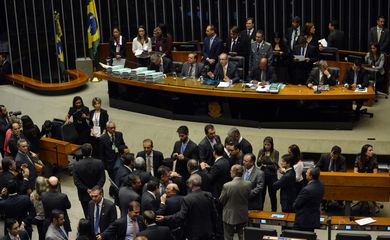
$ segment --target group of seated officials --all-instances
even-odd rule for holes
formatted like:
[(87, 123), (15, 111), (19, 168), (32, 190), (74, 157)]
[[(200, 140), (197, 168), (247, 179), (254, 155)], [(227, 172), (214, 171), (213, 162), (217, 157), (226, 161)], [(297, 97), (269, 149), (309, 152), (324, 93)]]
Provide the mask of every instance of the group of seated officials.
[[(326, 69), (319, 72), (315, 66), (323, 67), (325, 63), (318, 64), (321, 59), (320, 52), (333, 48), (345, 49), (345, 33), (338, 29), (338, 23), (335, 19), (329, 22), (329, 33), (326, 47), (322, 46), (317, 35), (315, 25), (311, 22), (307, 22), (302, 28), (300, 17), (294, 17), (284, 37), (280, 32), (275, 32), (272, 37), (272, 42), (267, 42), (263, 31), (254, 29), (255, 24), (253, 18), (247, 18), (244, 30), (240, 31), (236, 25), (230, 29), (230, 37), (224, 41), (217, 35), (215, 26), (209, 24), (206, 29), (206, 36), (203, 42), (202, 59), (197, 59), (197, 53), (188, 54), (188, 61), (184, 63), (181, 72), (181, 77), (196, 78), (202, 77), (236, 83), (241, 79), (245, 81), (255, 81), (263, 84), (277, 82), (306, 85), (315, 85), (324, 82), (330, 85), (336, 84), (335, 75)], [(172, 62), (172, 52), (173, 40), (172, 35), (168, 33), (166, 25), (161, 24), (153, 31), (153, 38), (147, 37), (146, 30), (144, 26), (139, 26), (137, 36), (132, 41), (132, 51), (136, 57), (138, 66), (147, 66), (151, 69), (167, 73), (175, 72)], [(363, 71), (359, 74), (352, 70), (352, 78), (344, 79), (344, 83), (354, 88), (359, 85), (364, 87), (368, 83), (365, 75), (370, 75), (370, 79), (375, 80), (378, 86), (383, 83), (385, 72), (384, 65), (385, 57), (390, 51), (390, 39), (389, 30), (384, 27), (385, 19), (380, 15), (377, 19), (377, 25), (370, 29), (369, 50), (364, 59), (355, 58), (348, 60), (357, 64), (368, 63), (371, 67), (369, 73)], [(110, 58), (126, 58), (126, 42), (120, 34), (118, 28), (114, 28), (114, 36), (110, 42)], [(240, 77), (236, 64), (229, 60), (229, 56), (239, 56), (244, 57), (243, 72)]]
[[(319, 226), (320, 206), (323, 194), (323, 185), (318, 180), (321, 171), (346, 171), (346, 163), (339, 146), (333, 146), (330, 152), (322, 155), (314, 168), (310, 168), (305, 176), (303, 163), (299, 146), (292, 144), (283, 156), (279, 157), (279, 151), (275, 150), (273, 137), (265, 137), (257, 155), (253, 154), (252, 144), (242, 136), (237, 128), (230, 129), (224, 141), (217, 135), (215, 127), (209, 124), (204, 127), (205, 137), (197, 144), (189, 138), (189, 127), (181, 126), (177, 129), (178, 139), (173, 145), (172, 155), (165, 159), (161, 151), (155, 150), (152, 139), (142, 140), (143, 149), (136, 154), (131, 153), (115, 123), (109, 120), (107, 112), (100, 108), (101, 102), (100, 98), (94, 98), (92, 102), (95, 108), (92, 113), (87, 115), (81, 97), (75, 97), (73, 106), (66, 117), (67, 122), (81, 122), (86, 121), (90, 138), (80, 135), (82, 158), (73, 165), (74, 182), (85, 217), (79, 221), (78, 239), (174, 239), (210, 239), (214, 236), (218, 239), (230, 239), (232, 226), (241, 226), (235, 229), (242, 238), (242, 227), (247, 224), (247, 214), (241, 212), (245, 220), (236, 224), (229, 223), (226, 214), (236, 210), (221, 199), (221, 194), (228, 183), (238, 178), (250, 182), (250, 190), (244, 203), (246, 210), (263, 210), (267, 190), (270, 199), (272, 212), (278, 210), (276, 192), (280, 189), (280, 205), (283, 212), (296, 212), (295, 228), (312, 231)], [(35, 142), (33, 138), (27, 138), (24, 132), (31, 123), (36, 128), (31, 120), (23, 128), (19, 121), (9, 119), (9, 115), (5, 107), (1, 105), (0, 125), (10, 128), (11, 136), (17, 147), (16, 156), (3, 151), (2, 170), (0, 177), (1, 198), (0, 210), (6, 218), (5, 231), (5, 239), (25, 239), (25, 232), (31, 237), (32, 223), (38, 227), (39, 239), (67, 239), (68, 233), (71, 229), (67, 209), (72, 208), (67, 195), (61, 192), (59, 180), (53, 176), (46, 178), (37, 175), (33, 163), (36, 156), (30, 151)], [(378, 173), (378, 163), (372, 145), (365, 144), (355, 159), (354, 172)], [(106, 172), (118, 189), (104, 195), (102, 189), (106, 181)], [(121, 211), (121, 218), (117, 217), (115, 204)], [(378, 207), (375, 202), (372, 207), (373, 212), (378, 212)], [(104, 196), (108, 194), (114, 197), (115, 203)], [(50, 129), (45, 129), (44, 135), (50, 137)], [(108, 121), (99, 125), (101, 118)], [(323, 210), (328, 204), (323, 202)]]

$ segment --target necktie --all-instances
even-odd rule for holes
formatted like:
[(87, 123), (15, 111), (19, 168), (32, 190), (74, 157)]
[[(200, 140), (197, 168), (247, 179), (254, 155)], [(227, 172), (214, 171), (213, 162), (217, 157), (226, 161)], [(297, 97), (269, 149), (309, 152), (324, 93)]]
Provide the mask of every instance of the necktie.
[(249, 177), (250, 175), (248, 170), (246, 170), (244, 176), (244, 180), (248, 181), (249, 179)]
[(223, 68), (224, 78), (225, 79), (227, 75), (227, 68), (226, 64)]
[(161, 63), (159, 67), (159, 72), (164, 72), (163, 64)]
[(97, 203), (95, 206), (95, 219), (94, 228), (95, 234), (99, 234), (99, 229), (100, 215), (99, 206)]
[(256, 52), (259, 52), (260, 46), (260, 44), (257, 44), (257, 48)]
[(59, 227), (57, 228), (59, 229), (57, 229), (59, 233), (60, 233), (63, 238), (67, 240), (68, 238), (64, 231)]
[(151, 155), (147, 156), (147, 172), (151, 174), (151, 168), (152, 170), (151, 165), (151, 156), (149, 156)]
[(133, 240), (135, 238), (137, 231), (137, 225), (135, 224), (137, 224), (135, 220), (132, 220), (132, 226)]
[(377, 30), (377, 41), (379, 44), (381, 35), (381, 30), (379, 27)]
[(231, 47), (231, 52), (235, 52), (235, 50), (236, 40), (233, 40)]
[(334, 160), (332, 159), (330, 159), (329, 168), (328, 170), (331, 171), (333, 171)]
[(261, 81), (265, 81), (265, 72), (263, 69), (261, 72)]
[(322, 76), (320, 80), (320, 84), (324, 84), (325, 83), (327, 78), (325, 74), (322, 74)]
[(304, 48), (301, 48), (301, 55), (304, 56)]
[(214, 38), (211, 38), (210, 41), (209, 49), (211, 49)]
[(357, 73), (355, 70), (354, 75), (354, 84), (357, 84)]
[(298, 30), (293, 30), (293, 32), (290, 45), (291, 49), (295, 48), (294, 47), (294, 44), (296, 35), (296, 31)]
[(190, 77), (192, 77), (193, 65), (194, 64), (191, 64), (188, 75)]
[(250, 39), (250, 30), (247, 30), (247, 34)]

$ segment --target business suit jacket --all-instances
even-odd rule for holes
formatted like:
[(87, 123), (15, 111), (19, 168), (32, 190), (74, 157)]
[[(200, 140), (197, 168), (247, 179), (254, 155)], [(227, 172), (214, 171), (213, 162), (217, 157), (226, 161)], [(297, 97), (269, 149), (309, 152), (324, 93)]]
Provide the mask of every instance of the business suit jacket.
[[(199, 77), (204, 75), (205, 74), (204, 67), (203, 63), (195, 62), (193, 65), (193, 69), (195, 76), (195, 78), (199, 78)], [(190, 77), (189, 74), (191, 73), (189, 73), (191, 66), (191, 64), (187, 62), (185, 62), (182, 67), (181, 76), (182, 77)]]
[(336, 29), (334, 31), (329, 34), (327, 39), (328, 47), (334, 47), (338, 49), (344, 49), (345, 35), (343, 31)]
[(0, 115), (0, 143), (1, 153), (3, 150), (4, 144), (6, 131), (10, 128), (10, 125), (11, 121), (7, 121), (6, 118), (8, 117)]
[(179, 211), (180, 211), (180, 207), (182, 203), (184, 197), (181, 195), (173, 195), (169, 197), (166, 200), (165, 204), (160, 204), (160, 207), (156, 213), (159, 215), (172, 215)]
[[(316, 48), (312, 45), (308, 44), (307, 47), (304, 57), (306, 58), (310, 58), (310, 61), (308, 62), (297, 62), (299, 63), (303, 63), (312, 67), (312, 64), (318, 60), (318, 56)], [(293, 55), (301, 55), (301, 47), (300, 45), (296, 45), (293, 50)]]
[(29, 144), (30, 146), (30, 143), (23, 133), (20, 133), (19, 137), (15, 136), (17, 135), (12, 134), (8, 141), (8, 146), (11, 153), (11, 156), (15, 159), (18, 152), (19, 151), (18, 148), (17, 144), (18, 140), (23, 139), (25, 139)]
[(212, 189), (212, 193), (213, 197), (218, 198), (219, 198), (224, 184), (230, 180), (230, 165), (229, 161), (225, 158), (222, 157), (215, 161), (214, 165), (210, 167), (212, 168), (206, 170), (207, 177)]
[[(278, 82), (277, 79), (277, 77), (272, 66), (268, 66), (266, 71), (265, 72), (265, 81), (270, 82), (268, 83), (273, 83)], [(258, 66), (257, 68), (253, 69), (250, 75), (250, 80), (254, 80), (261, 81), (261, 77), (262, 71)]]
[[(199, 150), (197, 145), (191, 140), (189, 140), (185, 149), (183, 153), (184, 157), (184, 160), (177, 160), (176, 163), (176, 172), (180, 174), (185, 182), (188, 179), (189, 175), (187, 168), (187, 164), (188, 160), (193, 159), (199, 160)], [(180, 153), (182, 143), (180, 140), (175, 142), (171, 157), (172, 160), (175, 160), (172, 155), (175, 153)]]
[(217, 212), (211, 194), (198, 189), (190, 192), (184, 198), (179, 212), (165, 217), (167, 221), (173, 221), (176, 223), (184, 223), (186, 236), (189, 238), (204, 237), (200, 239), (212, 239), (207, 237), (211, 237), (215, 230), (217, 216)]
[[(47, 230), (45, 237), (45, 240), (68, 240), (68, 238), (64, 238), (59, 232), (53, 224), (50, 224), (50, 225)], [(64, 233), (65, 234), (63, 226), (61, 226), (61, 228)]]
[[(109, 226), (101, 235), (103, 239), (104, 240), (124, 240), (126, 236), (127, 226), (127, 215), (123, 217), (116, 220), (111, 224)], [(141, 216), (137, 216), (136, 219), (139, 229), (139, 231), (143, 231), (146, 228), (143, 222), (143, 218)]]
[(205, 37), (204, 40), (203, 48), (202, 49), (202, 53), (204, 61), (206, 61), (207, 58), (211, 59), (215, 59), (217, 63), (219, 55), (223, 52), (223, 43), (220, 37), (216, 36), (215, 37), (210, 48), (210, 39), (209, 37)]
[[(321, 154), (320, 158), (321, 159), (317, 162), (316, 167), (320, 168), (321, 171), (325, 171), (325, 172), (329, 171), (329, 168), (331, 157), (330, 153), (324, 153), (326, 154)], [(346, 160), (344, 156), (340, 155), (337, 160), (333, 163), (333, 171), (338, 172), (346, 172)]]
[(212, 187), (209, 181), (209, 179), (207, 175), (208, 172), (206, 171), (197, 170), (197, 171), (191, 173), (191, 175), (196, 174), (200, 176), (202, 180), (201, 190), (202, 189), (203, 191), (210, 192), (211, 194), (212, 190)]
[[(158, 168), (163, 165), (164, 159), (162, 152), (154, 150), (153, 151), (153, 157), (152, 162), (153, 160), (153, 166), (154, 176), (160, 177), (158, 175)], [(137, 153), (136, 157), (140, 157), (144, 158), (145, 162), (145, 165), (147, 162), (146, 155), (145, 151), (141, 151)]]
[[(210, 142), (207, 137), (208, 136), (205, 136), (198, 145), (199, 151), (199, 158), (201, 162), (205, 162), (209, 165), (212, 166), (214, 163), (213, 151), (214, 151), (212, 146)], [(220, 144), (221, 142), (220, 136), (216, 135), (215, 138), (216, 144)]]
[[(107, 199), (103, 198), (103, 201), (100, 214), (99, 224), (100, 232), (104, 232), (108, 227), (110, 224), (114, 222), (117, 218), (116, 205), (111, 201)], [(92, 231), (93, 233), (94, 231), (94, 226), (95, 208), (95, 204), (96, 203), (91, 200), (89, 203), (88, 210), (88, 216), (87, 216), (91, 223)]]
[[(318, 68), (314, 68), (311, 72), (307, 81), (306, 84), (307, 86), (310, 82), (311, 83), (314, 85), (318, 85), (320, 81), (320, 69)], [(323, 83), (324, 85), (328, 85), (332, 86), (337, 84), (335, 77), (335, 73), (329, 69), (330, 74), (330, 78), (326, 77), (325, 81)]]
[(119, 149), (119, 146), (125, 145), (125, 143), (123, 139), (123, 134), (117, 130), (114, 135), (114, 143), (111, 139), (110, 136), (107, 132), (100, 137), (100, 147), (102, 159), (107, 168), (107, 164), (111, 164), (113, 165), (118, 157), (119, 157), (119, 153), (116, 153), (112, 148), (113, 143)]
[(60, 210), (64, 212), (65, 221), (63, 227), (64, 225), (64, 229), (68, 232), (72, 231), (69, 216), (66, 210), (71, 208), (71, 204), (69, 200), (67, 195), (63, 193), (55, 191), (56, 190), (50, 190), (50, 191), (42, 193), (41, 198), (44, 209), (46, 222), (50, 225), (51, 219), (51, 214), (52, 210), (56, 209)]
[(251, 172), (248, 179), (251, 183), (251, 188), (248, 201), (248, 209), (251, 210), (260, 210), (263, 205), (262, 200), (262, 192), (264, 188), (265, 176), (264, 172), (255, 166), (254, 167)]
[(150, 174), (143, 170), (142, 170), (137, 169), (133, 171), (133, 174), (139, 176), (141, 180), (142, 186), (142, 187), (149, 181), (151, 177)]
[[(121, 35), (122, 41), (120, 46), (120, 50), (119, 53), (121, 56), (121, 58), (126, 59), (126, 45), (127, 39)], [(109, 43), (110, 54), (110, 58), (115, 58), (116, 56), (116, 47), (114, 38), (110, 38)]]
[(229, 54), (230, 52), (234, 52), (238, 55), (236, 56), (242, 56), (246, 58), (246, 60), (248, 59), (250, 52), (250, 44), (251, 44), (248, 38), (242, 38), (238, 35), (237, 40), (236, 38), (235, 44), (233, 47), (232, 44), (233, 38), (228, 38), (224, 52), (227, 54)]
[(73, 174), (74, 182), (77, 188), (78, 192), (78, 196), (80, 201), (89, 201), (91, 196), (87, 193), (87, 189), (91, 189), (95, 186), (98, 185), (103, 188), (106, 179), (105, 177), (105, 173), (103, 164), (101, 160), (90, 158), (84, 158), (74, 163)]
[(132, 170), (126, 167), (122, 164), (117, 170), (115, 174), (115, 178), (114, 181), (118, 188), (122, 186), (124, 182), (126, 176), (127, 176), (132, 173)]
[(250, 51), (249, 70), (251, 70), (257, 68), (261, 59), (262, 58), (266, 58), (268, 59), (268, 63), (269, 67), (272, 63), (273, 57), (273, 49), (270, 43), (265, 41), (264, 40), (261, 44), (261, 48), (260, 46), (259, 51), (257, 51), (257, 47), (259, 43), (255, 42), (252, 42), (251, 44)]
[(301, 26), (299, 26), (299, 33), (297, 33), (294, 39), (294, 46), (292, 49), (290, 45), (291, 45), (291, 41), (293, 34), (293, 29), (292, 27), (288, 28), (285, 36), (287, 41), (287, 44), (290, 50), (293, 50), (295, 46), (296, 44), (297, 46), (297, 41), (299, 37), (299, 36), (303, 35), (303, 30)]
[[(174, 72), (174, 70), (172, 60), (166, 57), (162, 57), (163, 65), (163, 73), (165, 74)], [(151, 63), (149, 67), (149, 70), (155, 70), (156, 72), (160, 72), (160, 65), (157, 65), (153, 63)]]
[(318, 180), (314, 180), (311, 182), (301, 190), (296, 199), (293, 206), (296, 212), (294, 226), (298, 228), (304, 229), (319, 228), (320, 226), (320, 207), (322, 198), (324, 194), (324, 187), (322, 183)]
[(242, 139), (239, 143), (240, 148), (243, 154), (244, 155), (248, 153), (252, 153), (253, 152), (253, 148), (250, 142), (244, 138), (242, 138)]
[(376, 70), (378, 70), (381, 75), (383, 75), (385, 74), (384, 65), (385, 60), (385, 56), (382, 52), (380, 55), (378, 59), (374, 62), (372, 60), (370, 56), (370, 53), (367, 53), (365, 57), (365, 62), (370, 65), (373, 66), (375, 66)]
[[(239, 80), (238, 70), (236, 64), (229, 62), (227, 68), (226, 76), (234, 82), (232, 83), (237, 83)], [(213, 73), (214, 75), (214, 79), (218, 80), (223, 81), (224, 77), (224, 73), (222, 65), (219, 63), (217, 63), (215, 69)]]
[(293, 168), (292, 168), (286, 172), (278, 181), (273, 184), (273, 186), (275, 190), (279, 190), (280, 188), (280, 202), (282, 209), (283, 212), (293, 212), (293, 204), (295, 200), (296, 196), (295, 181), (296, 183), (296, 176), (295, 172)]
[(147, 210), (152, 210), (155, 212), (159, 209), (160, 205), (160, 199), (156, 196), (155, 198), (150, 192), (146, 191), (142, 194), (141, 201), (141, 208), (142, 212), (146, 211)]
[[(30, 239), (27, 232), (25, 231), (21, 231), (18, 233), (20, 240), (30, 240)], [(3, 240), (12, 240), (9, 235), (10, 234), (6, 234), (2, 239)]]
[[(102, 109), (100, 109), (100, 113), (99, 122), (98, 124), (101, 130), (101, 135), (106, 128), (106, 125), (109, 119), (109, 116), (106, 110)], [(95, 113), (95, 109), (89, 112), (89, 125), (91, 129), (93, 128), (94, 124), (92, 120)]]
[(137, 236), (143, 236), (147, 237), (148, 240), (173, 240), (173, 237), (170, 231), (169, 227), (165, 226), (159, 226), (155, 224), (151, 224), (153, 225), (146, 226), (148, 227), (144, 230), (138, 233)]
[(248, 202), (249, 196), (251, 189), (251, 183), (242, 179), (242, 177), (234, 177), (233, 180), (224, 184), (219, 200), (222, 205), (224, 205), (223, 210), (223, 215), (222, 219), (225, 223), (233, 225), (238, 224), (246, 223), (248, 220)]
[[(357, 85), (361, 85), (363, 87), (367, 87), (369, 82), (368, 79), (368, 71), (363, 68), (360, 68), (358, 72), (357, 70)], [(349, 68), (346, 73), (344, 77), (344, 84), (346, 83), (350, 85), (352, 85), (354, 82), (354, 70), (351, 68)]]
[(256, 31), (254, 28), (253, 30), (249, 37), (248, 38), (248, 34), (247, 29), (243, 30), (242, 30), (239, 35), (240, 35), (241, 38), (246, 38), (251, 44), (251, 42), (256, 40)]
[(381, 35), (379, 40), (378, 42), (377, 33), (377, 26), (370, 28), (370, 39), (369, 37), (370, 42), (368, 43), (370, 43), (374, 42), (379, 43), (381, 51), (386, 53), (388, 54), (390, 50), (390, 33), (388, 28), (383, 28), (381, 32)]
[[(15, 158), (16, 166), (17, 169), (21, 169), (21, 165), (24, 164), (26, 164), (28, 169), (29, 169), (29, 175), (28, 179), (31, 181), (34, 181), (37, 176), (36, 177), (36, 172), (34, 163), (32, 161), (32, 156), (30, 152), (25, 153), (27, 154), (20, 152), (22, 151), (18, 151)], [(29, 160), (30, 158), (31, 160), (31, 161)]]

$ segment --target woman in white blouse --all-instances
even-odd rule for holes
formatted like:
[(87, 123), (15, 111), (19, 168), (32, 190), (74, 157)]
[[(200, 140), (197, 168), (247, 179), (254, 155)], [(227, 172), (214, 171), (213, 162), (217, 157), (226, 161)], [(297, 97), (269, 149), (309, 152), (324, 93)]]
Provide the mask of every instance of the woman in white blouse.
[(384, 67), (385, 57), (383, 53), (381, 53), (380, 47), (378, 43), (371, 43), (370, 46), (370, 51), (366, 54), (365, 58), (365, 62), (371, 66), (372, 68), (371, 75), (370, 79), (375, 80), (376, 87), (374, 88), (378, 89), (382, 89), (384, 80), (385, 71)]
[(145, 27), (141, 25), (141, 26), (138, 27), (138, 31), (137, 36), (133, 40), (132, 46), (132, 50), (137, 60), (138, 66), (142, 66), (144, 67), (149, 66), (150, 55), (149, 55), (152, 50), (152, 46), (151, 39), (147, 36)]
[(304, 186), (303, 177), (302, 172), (303, 174), (303, 169), (304, 167), (303, 162), (301, 159), (301, 152), (299, 148), (296, 144), (291, 144), (288, 149), (288, 153), (293, 156), (294, 162), (294, 163), (293, 167), (296, 173), (296, 186), (295, 184), (296, 190), (296, 194), (298, 195), (300, 191), (303, 187)]

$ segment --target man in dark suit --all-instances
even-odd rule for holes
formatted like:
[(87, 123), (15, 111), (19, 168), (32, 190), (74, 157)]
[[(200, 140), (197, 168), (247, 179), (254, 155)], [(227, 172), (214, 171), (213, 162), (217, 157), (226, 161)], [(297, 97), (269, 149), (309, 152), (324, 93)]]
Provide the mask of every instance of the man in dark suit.
[(11, 130), (12, 128), (11, 136), (8, 141), (8, 145), (10, 152), (11, 156), (15, 159), (17, 154), (19, 150), (18, 141), (22, 139), (27, 141), (27, 144), (30, 145), (30, 144), (26, 137), (22, 132), (21, 124), (17, 122), (15, 122), (11, 124)]
[(187, 170), (187, 163), (189, 159), (194, 159), (199, 160), (199, 152), (198, 147), (193, 141), (189, 139), (189, 130), (187, 126), (180, 126), (177, 130), (179, 137), (179, 141), (176, 141), (171, 155), (171, 160), (174, 161), (174, 166), (172, 170), (176, 172), (181, 175), (184, 181), (189, 178), (189, 174)]
[(190, 159), (187, 164), (187, 168), (190, 175), (198, 174), (201, 178), (202, 182), (201, 189), (204, 191), (211, 192), (212, 190), (212, 188), (208, 181), (207, 172), (203, 171), (199, 168), (199, 164), (197, 160), (191, 159)]
[(4, 157), (4, 147), (3, 149), (4, 144), (6, 131), (10, 128), (11, 124), (11, 122), (8, 116), (8, 113), (6, 108), (4, 105), (0, 105), (0, 152), (2, 157)]
[(214, 72), (209, 71), (207, 74), (211, 79), (214, 79), (227, 82), (236, 83), (239, 81), (239, 78), (237, 66), (233, 63), (229, 63), (228, 56), (227, 54), (223, 53), (219, 56), (219, 63), (216, 64)]
[(204, 67), (203, 63), (201, 63), (197, 62), (196, 55), (196, 53), (189, 53), (188, 56), (188, 61), (183, 64), (181, 73), (181, 77), (186, 78), (194, 79), (198, 79), (199, 77), (204, 75)]
[(142, 157), (145, 161), (146, 165), (146, 172), (153, 176), (160, 177), (157, 175), (157, 171), (160, 166), (163, 165), (164, 158), (162, 153), (160, 151), (154, 150), (153, 149), (153, 141), (150, 139), (145, 139), (143, 142), (143, 147), (144, 151), (142, 151), (138, 152), (136, 156), (138, 157)]
[(101, 154), (105, 169), (107, 170), (110, 177), (112, 180), (115, 177), (113, 169), (115, 162), (118, 158), (119, 156), (119, 152), (118, 148), (123, 145), (125, 145), (125, 143), (123, 139), (123, 135), (120, 131), (116, 131), (116, 126), (114, 122), (110, 121), (108, 121), (106, 125), (106, 133), (103, 134), (100, 138), (100, 148)]
[(236, 164), (231, 167), (230, 174), (233, 180), (224, 184), (219, 200), (223, 206), (223, 217), (224, 239), (227, 240), (233, 240), (234, 233), (237, 233), (240, 240), (244, 239), (243, 238), (243, 230), (246, 225), (248, 221), (248, 202), (251, 189), (251, 183), (247, 181), (242, 178), (244, 172), (244, 168), (240, 165)]
[(235, 140), (231, 137), (230, 138), (229, 136), (225, 138), (224, 153), (224, 158), (228, 159), (230, 166), (230, 167), (236, 164), (242, 164), (243, 157), (244, 155), (241, 149), (242, 146)]
[(273, 184), (274, 189), (277, 190), (281, 189), (280, 194), (280, 205), (281, 203), (282, 212), (289, 213), (294, 212), (293, 204), (295, 200), (296, 196), (296, 191), (295, 187), (296, 177), (295, 171), (292, 166), (293, 157), (290, 155), (286, 154), (282, 156), (282, 161), (281, 159), (280, 165), (283, 170), (283, 174), (281, 178)]
[[(343, 80), (344, 87), (350, 89), (354, 90), (357, 88), (364, 88), (368, 86), (369, 84), (368, 75), (368, 71), (363, 68), (362, 67), (362, 59), (358, 58), (359, 59), (355, 59), (353, 65), (349, 68), (344, 76), (344, 82)], [(356, 106), (355, 111), (356, 115), (360, 115), (360, 109), (361, 109), (363, 105), (363, 101), (361, 100), (356, 100)]]
[(105, 231), (111, 223), (113, 223), (117, 218), (116, 205), (111, 201), (103, 197), (103, 189), (97, 185), (91, 189), (90, 196), (92, 200), (89, 202), (88, 211), (88, 219), (90, 220), (92, 227), (92, 231), (97, 235), (100, 233)]
[(133, 172), (134, 164), (134, 154), (130, 153), (129, 153), (127, 155), (126, 153), (123, 157), (122, 156), (123, 162), (122, 166), (119, 167), (115, 175), (115, 183), (119, 189), (122, 186), (125, 178), (127, 176)]
[(146, 167), (145, 166), (145, 161), (143, 157), (137, 157), (135, 160), (135, 169), (133, 172), (133, 174), (139, 176), (140, 178), (142, 187), (141, 188), (151, 179), (151, 175), (145, 171)]
[[(27, 195), (19, 195), (17, 192), (17, 184), (15, 181), (7, 182), (8, 198), (6, 196), (2, 191), (2, 198), (0, 201), (0, 210), (4, 215), (5, 218), (13, 218), (17, 220), (19, 224), (24, 223), (25, 229), (30, 237), (32, 236), (32, 222), (36, 214), (35, 209), (30, 199)], [(4, 227), (4, 233), (6, 233), (5, 225)]]
[(251, 43), (250, 52), (249, 69), (250, 73), (254, 68), (257, 68), (262, 58), (267, 58), (268, 60), (268, 65), (272, 65), (273, 55), (273, 51), (272, 47), (270, 43), (265, 41), (264, 33), (261, 29), (256, 32), (256, 41)]
[(11, 65), (8, 58), (7, 53), (0, 53), (0, 85), (6, 84), (8, 82), (3, 75), (6, 74), (10, 74), (12, 69), (11, 70)]
[(174, 73), (172, 59), (171, 61), (168, 57), (164, 57), (160, 54), (162, 53), (155, 53), (151, 55), (150, 59), (151, 63), (150, 62), (149, 70), (154, 70), (157, 72), (161, 72), (165, 74), (172, 73), (173, 71)]
[(390, 53), (390, 34), (389, 29), (384, 27), (385, 22), (385, 18), (383, 16), (379, 16), (376, 21), (377, 25), (377, 26), (371, 28), (370, 31), (369, 44), (374, 43), (379, 43), (380, 48), (381, 52), (388, 54)]
[(221, 143), (221, 139), (220, 138), (216, 133), (214, 126), (210, 124), (209, 124), (205, 126), (204, 130), (206, 135), (198, 145), (200, 162), (205, 162), (209, 165), (211, 166), (214, 164), (213, 149), (215, 144), (219, 144)]
[(323, 171), (328, 172), (326, 171), (335, 172), (346, 172), (346, 161), (345, 157), (341, 154), (341, 149), (340, 147), (336, 145), (337, 146), (333, 146), (330, 153), (327, 153), (321, 154), (320, 158), (316, 165), (321, 171)]
[(218, 58), (221, 53), (222, 53), (223, 49), (223, 44), (222, 39), (218, 37), (216, 33), (215, 26), (213, 25), (208, 25), (206, 29), (206, 35), (207, 35), (204, 40), (203, 48), (202, 49), (202, 53), (204, 61), (205, 66), (208, 66), (209, 71), (214, 71), (216, 63), (218, 62)]
[(333, 47), (339, 49), (344, 49), (345, 47), (345, 36), (344, 32), (338, 29), (339, 25), (337, 20), (333, 20), (329, 22), (328, 28), (330, 32), (330, 33), (327, 38), (327, 46), (329, 47)]
[(8, 233), (1, 239), (4, 240), (28, 240), (30, 239), (27, 233), (27, 232), (20, 228), (20, 223), (19, 225), (18, 221), (13, 218), (9, 218), (5, 220), (5, 230), (6, 228)]
[(137, 201), (133, 201), (129, 203), (127, 215), (121, 218), (116, 220), (111, 224), (109, 226), (103, 233), (97, 235), (96, 239), (99, 240), (124, 239), (135, 239), (136, 234), (144, 230), (145, 226), (143, 220), (143, 219), (140, 215), (141, 210), (140, 205)]
[(230, 38), (228, 38), (224, 52), (232, 56), (241, 56), (245, 57), (246, 61), (248, 60), (249, 56), (249, 54), (250, 42), (248, 38), (242, 38), (239, 34), (239, 30), (237, 26), (233, 26), (230, 30)]
[(322, 60), (318, 63), (318, 67), (313, 69), (310, 74), (308, 79), (307, 80), (306, 84), (309, 88), (313, 88), (313, 86), (324, 85), (328, 85), (332, 86), (337, 84), (336, 80), (335, 75), (329, 68), (326, 61)]
[(235, 141), (239, 143), (240, 147), (241, 150), (244, 155), (248, 153), (252, 153), (253, 151), (253, 149), (251, 143), (247, 140), (241, 136), (240, 131), (236, 128), (235, 127), (230, 129), (227, 135), (230, 137), (232, 137), (234, 140)]
[(143, 212), (143, 216), (146, 227), (147, 225), (146, 229), (138, 233), (137, 236), (146, 236), (148, 240), (173, 240), (173, 237), (168, 226), (158, 226), (155, 222), (156, 215), (154, 211), (148, 210)]
[(319, 181), (320, 171), (318, 168), (309, 168), (306, 173), (306, 179), (308, 180), (308, 184), (301, 190), (296, 199), (293, 206), (296, 212), (295, 220), (294, 224), (294, 228), (305, 231), (310, 231), (314, 232), (314, 229), (320, 227), (320, 206), (322, 198), (324, 194), (324, 188), (323, 184)]
[(45, 214), (45, 218), (44, 229), (46, 230), (50, 224), (52, 218), (51, 213), (53, 209), (61, 210), (64, 214), (65, 221), (64, 225), (64, 229), (67, 233), (72, 231), (69, 216), (66, 210), (71, 208), (71, 204), (66, 194), (62, 193), (58, 190), (59, 186), (59, 181), (57, 177), (53, 176), (48, 179), (48, 191), (42, 193), (41, 198)]
[(311, 45), (307, 44), (306, 36), (299, 36), (298, 40), (298, 44), (293, 48), (292, 54), (296, 56), (302, 56), (303, 60), (302, 61), (295, 58), (293, 63), (291, 64), (290, 68), (292, 76), (291, 77), (292, 84), (305, 84), (308, 78), (309, 74), (313, 67), (313, 63), (318, 60), (318, 55), (315, 47)]
[(299, 36), (303, 35), (303, 31), (301, 25), (301, 21), (300, 17), (296, 16), (292, 19), (292, 20), (290, 29), (288, 28), (285, 36), (290, 50), (292, 51), (297, 43), (298, 39)]
[(34, 163), (33, 158), (35, 157), (36, 159), (37, 155), (34, 153), (29, 151), (29, 144), (26, 139), (19, 139), (17, 142), (18, 147), (18, 151), (15, 158), (16, 166), (17, 170), (20, 170), (22, 166), (24, 166), (28, 168), (29, 172), (29, 181), (34, 182), (36, 178), (36, 172)]
[(133, 201), (137, 201), (139, 202), (141, 201), (139, 192), (140, 192), (142, 185), (141, 181), (139, 176), (134, 174), (130, 174), (132, 175), (128, 175), (125, 179), (124, 184), (119, 190), (119, 205), (121, 212), (121, 217), (123, 217), (127, 214), (127, 210), (129, 203)]
[(180, 211), (172, 215), (164, 216), (157, 216), (156, 220), (159, 222), (168, 221), (173, 221), (177, 223), (183, 222), (185, 227), (185, 232), (187, 239), (191, 240), (200, 239), (211, 239), (215, 232), (216, 221), (217, 215), (215, 207), (214, 202), (210, 193), (202, 191), (200, 187), (202, 183), (200, 175), (194, 174), (188, 179), (188, 186), (191, 190), (191, 192), (183, 198), (183, 201), (181, 206)]
[(250, 17), (246, 19), (246, 29), (241, 31), (240, 34), (241, 38), (247, 38), (249, 41), (249, 43), (255, 41), (256, 35), (254, 20), (252, 17)]
[(142, 194), (141, 201), (141, 210), (144, 211), (149, 210), (156, 211), (158, 210), (160, 206), (159, 191), (159, 184), (158, 182), (154, 180), (150, 180), (146, 185), (146, 191)]
[(251, 189), (248, 201), (248, 209), (251, 210), (262, 210), (263, 206), (262, 199), (262, 192), (264, 187), (265, 177), (264, 172), (258, 168), (254, 165), (256, 158), (253, 154), (249, 153), (244, 156), (243, 161), (244, 170), (243, 179), (251, 182)]
[(104, 167), (102, 161), (94, 158), (90, 157), (92, 152), (92, 148), (91, 144), (87, 143), (81, 146), (81, 149), (83, 157), (80, 161), (74, 163), (73, 174), (74, 182), (77, 188), (79, 200), (80, 200), (86, 219), (88, 215), (88, 204), (91, 199), (89, 195), (92, 188), (97, 185), (103, 188), (105, 181), (105, 174)]
[(266, 58), (262, 58), (259, 62), (257, 67), (251, 71), (250, 78), (250, 82), (256, 84), (260, 82), (263, 85), (277, 82), (277, 77), (274, 71), (273, 67), (268, 64), (268, 59)]

